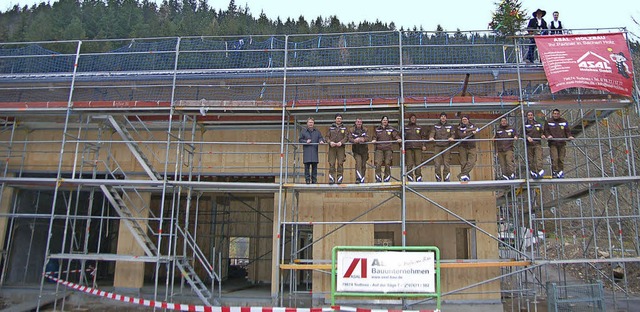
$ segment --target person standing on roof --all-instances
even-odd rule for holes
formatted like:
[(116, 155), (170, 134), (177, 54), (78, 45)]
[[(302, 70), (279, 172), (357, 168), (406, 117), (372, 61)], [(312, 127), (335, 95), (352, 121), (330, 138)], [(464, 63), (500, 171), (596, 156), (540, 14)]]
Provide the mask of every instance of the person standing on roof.
[(545, 172), (543, 168), (542, 139), (545, 139), (543, 125), (535, 119), (534, 111), (529, 111), (527, 114), (527, 119), (524, 125), (524, 132), (526, 136), (526, 142), (525, 140), (529, 169), (531, 178), (536, 179), (542, 178)]
[(552, 112), (552, 117), (545, 122), (544, 129), (544, 134), (548, 142), (550, 152), (550, 156), (552, 164), (552, 178), (564, 178), (564, 161), (566, 154), (566, 144), (568, 140), (573, 140), (574, 138), (571, 133), (567, 120), (561, 117), (559, 109), (554, 109)]
[(559, 19), (559, 13), (558, 11), (554, 11), (552, 15), (553, 15), (553, 19), (549, 23), (550, 34), (552, 35), (559, 34), (563, 34), (563, 27), (562, 23)]
[(426, 146), (424, 141), (426, 137), (426, 133), (422, 127), (416, 124), (417, 119), (416, 115), (412, 113), (409, 117), (409, 123), (405, 126), (404, 131), (405, 146), (406, 166), (407, 173), (415, 167), (414, 171), (407, 174), (407, 179), (410, 181), (422, 182), (421, 168), (419, 166), (422, 162), (422, 152), (426, 150)]
[(530, 19), (527, 27), (528, 33), (531, 37), (530, 39), (530, 43), (527, 55), (526, 60), (533, 64), (534, 61), (536, 46), (534, 35), (545, 35), (548, 28), (546, 21), (542, 18), (546, 15), (546, 11), (538, 9), (533, 13), (533, 18)]
[(318, 148), (319, 144), (323, 144), (324, 140), (319, 130), (314, 127), (315, 122), (314, 118), (310, 117), (307, 120), (307, 128), (301, 131), (299, 139), (299, 143), (303, 143), (303, 157), (305, 180), (306, 184), (317, 184), (317, 166), (319, 161), (318, 152)]
[(515, 130), (510, 126), (506, 117), (501, 117), (500, 124), (496, 130), (494, 138), (499, 164), (502, 174), (502, 179), (507, 180), (511, 180), (515, 179), (515, 175), (514, 148), (514, 144), (518, 137)]
[[(329, 167), (330, 165), (329, 174), (329, 184), (335, 184), (333, 183), (341, 184), (343, 180), (343, 166), (346, 156), (345, 149), (345, 145), (348, 141), (349, 137), (349, 133), (347, 127), (342, 124), (342, 115), (338, 113), (335, 116), (335, 122), (330, 126), (326, 135), (327, 143), (329, 144), (328, 157)], [(336, 162), (337, 164), (337, 171), (336, 168)]]
[(443, 111), (440, 115), (440, 119), (432, 128), (429, 135), (429, 141), (435, 141), (434, 159), (435, 167), (435, 178), (436, 182), (449, 182), (450, 178), (450, 171), (451, 151), (449, 148), (450, 144), (454, 141), (455, 132), (453, 126), (447, 123), (447, 114)]
[(458, 150), (461, 168), (461, 171), (457, 178), (462, 182), (470, 181), (470, 171), (474, 168), (477, 157), (477, 151), (475, 139), (475, 135), (478, 130), (474, 124), (470, 122), (468, 115), (463, 115), (460, 123), (457, 128), (456, 135), (457, 139), (464, 139), (460, 142)]
[(369, 155), (367, 142), (369, 141), (369, 136), (367, 130), (367, 128), (363, 126), (363, 122), (362, 118), (356, 118), (354, 126), (350, 130), (349, 142), (352, 143), (352, 151), (355, 162), (355, 184), (365, 183), (366, 171), (367, 163)]
[[(398, 131), (389, 125), (389, 120), (387, 116), (383, 116), (381, 119), (381, 125), (376, 128), (371, 142), (375, 144), (374, 160), (375, 168), (376, 182), (389, 182), (391, 177), (392, 154), (393, 144), (395, 140), (398, 144), (402, 142)], [(383, 174), (382, 170), (382, 165), (386, 166)]]

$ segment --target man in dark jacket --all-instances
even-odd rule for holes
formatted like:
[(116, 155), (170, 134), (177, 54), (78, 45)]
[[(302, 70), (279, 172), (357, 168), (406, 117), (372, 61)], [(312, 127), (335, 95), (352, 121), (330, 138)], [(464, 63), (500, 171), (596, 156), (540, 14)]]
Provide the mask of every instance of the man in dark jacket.
[(318, 144), (323, 144), (324, 142), (321, 132), (313, 127), (315, 122), (313, 118), (309, 117), (307, 120), (307, 128), (301, 131), (299, 139), (299, 143), (303, 143), (303, 158), (305, 177), (305, 182), (308, 184), (312, 183), (317, 184), (317, 166), (319, 161), (318, 152)]
[(542, 18), (546, 15), (546, 11), (539, 9), (532, 13), (533, 17), (530, 19), (527, 27), (528, 33), (531, 37), (530, 39), (530, 43), (526, 59), (532, 63), (534, 62), (535, 52), (536, 47), (535, 40), (533, 37), (535, 35), (545, 35), (548, 28), (546, 21)]
[(495, 136), (494, 138), (498, 155), (498, 160), (501, 170), (503, 179), (508, 180), (515, 179), (515, 165), (513, 152), (514, 148), (514, 143), (518, 138), (515, 130), (510, 126), (506, 117), (502, 117), (500, 121), (500, 125), (496, 130)]
[[(391, 177), (392, 153), (394, 140), (398, 143), (402, 142), (398, 131), (389, 125), (389, 120), (387, 116), (383, 116), (381, 119), (381, 125), (376, 128), (371, 142), (375, 144), (374, 161), (375, 166), (376, 182), (389, 182)], [(384, 176), (382, 173), (382, 165), (385, 164)]]
[(440, 115), (440, 121), (434, 125), (430, 132), (429, 137), (429, 141), (436, 141), (435, 145), (434, 154), (436, 155), (434, 160), (435, 170), (435, 176), (436, 182), (444, 181), (445, 182), (449, 182), (450, 176), (450, 172), (451, 150), (448, 148), (453, 140), (455, 135), (454, 126), (447, 124), (447, 115), (443, 111)]
[(538, 179), (542, 178), (545, 172), (543, 168), (543, 161), (542, 146), (541, 142), (545, 137), (543, 133), (544, 131), (543, 126), (535, 118), (534, 112), (530, 111), (527, 114), (527, 119), (524, 125), (524, 131), (526, 135), (526, 148), (530, 174), (533, 179)]
[(457, 138), (464, 139), (459, 145), (458, 149), (461, 168), (461, 172), (458, 176), (459, 180), (464, 182), (470, 180), (470, 172), (474, 167), (476, 162), (477, 156), (476, 142), (474, 140), (478, 129), (474, 124), (470, 122), (469, 117), (466, 115), (461, 117), (461, 121), (457, 128), (456, 134)]
[[(342, 124), (342, 114), (336, 114), (334, 123), (330, 126), (326, 135), (327, 142), (329, 145), (328, 156), (329, 168), (329, 184), (333, 184), (336, 183), (341, 184), (343, 179), (343, 166), (346, 157), (345, 148), (345, 144), (348, 142), (349, 136), (347, 127)], [(336, 169), (336, 162), (337, 164), (337, 172)]]
[[(415, 114), (410, 114), (409, 119), (409, 123), (405, 126), (404, 131), (405, 146), (406, 166), (407, 173), (415, 167), (422, 163), (422, 151), (426, 151), (426, 146), (424, 141), (426, 137), (426, 133), (422, 127), (416, 124), (417, 118)], [(422, 181), (421, 167), (416, 167), (417, 168), (406, 176), (409, 181), (423, 182)]]
[(367, 142), (369, 142), (369, 136), (367, 130), (363, 125), (362, 118), (356, 118), (354, 126), (350, 130), (349, 142), (352, 143), (352, 150), (353, 156), (355, 160), (355, 180), (356, 184), (365, 183), (366, 170), (368, 157), (368, 147)]
[(547, 120), (544, 127), (544, 134), (548, 142), (552, 166), (552, 174), (553, 178), (564, 178), (564, 159), (566, 155), (566, 144), (568, 140), (573, 140), (574, 138), (571, 133), (567, 120), (561, 117), (560, 111), (557, 109), (552, 110), (552, 118)]

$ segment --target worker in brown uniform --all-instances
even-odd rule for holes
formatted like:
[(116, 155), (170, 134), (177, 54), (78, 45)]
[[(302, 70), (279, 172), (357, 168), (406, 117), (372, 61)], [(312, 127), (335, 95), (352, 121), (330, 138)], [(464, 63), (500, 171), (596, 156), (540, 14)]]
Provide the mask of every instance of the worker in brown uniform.
[(530, 177), (534, 179), (539, 179), (543, 177), (545, 172), (543, 168), (542, 139), (545, 138), (543, 125), (535, 119), (534, 111), (529, 111), (527, 114), (527, 118), (524, 125), (524, 132), (526, 136), (526, 146)]
[(368, 147), (367, 143), (370, 139), (367, 130), (367, 128), (363, 126), (362, 118), (357, 118), (353, 127), (350, 128), (349, 142), (352, 143), (352, 151), (355, 162), (355, 184), (365, 183), (366, 170), (368, 158)]
[[(371, 142), (375, 144), (374, 160), (375, 168), (376, 182), (389, 182), (391, 177), (391, 172), (390, 168), (392, 164), (392, 157), (393, 141), (399, 143), (403, 142), (397, 130), (389, 125), (389, 120), (387, 116), (383, 116), (381, 119), (381, 125), (376, 128), (373, 134)], [(384, 176), (382, 172), (382, 165), (385, 164)]]
[(544, 134), (548, 142), (552, 166), (552, 178), (564, 178), (564, 159), (566, 155), (566, 144), (568, 140), (573, 140), (574, 138), (571, 133), (567, 120), (561, 117), (560, 111), (557, 109), (552, 110), (552, 118), (547, 120), (544, 127)]
[(470, 181), (470, 171), (474, 168), (477, 157), (477, 152), (476, 143), (474, 140), (478, 129), (474, 124), (470, 122), (468, 114), (461, 117), (461, 121), (457, 128), (456, 133), (457, 138), (462, 140), (459, 145), (458, 149), (461, 168), (461, 171), (457, 178), (462, 182)]
[(502, 175), (502, 179), (507, 180), (512, 180), (516, 178), (515, 173), (514, 148), (514, 144), (518, 137), (516, 131), (510, 126), (506, 117), (502, 117), (499, 126), (496, 130), (495, 136), (494, 138), (498, 155), (498, 160)]
[[(345, 146), (349, 138), (348, 128), (342, 124), (342, 115), (338, 113), (335, 116), (335, 122), (329, 128), (325, 137), (326, 140), (329, 145), (328, 153), (329, 171), (329, 184), (333, 184), (336, 183), (341, 184), (343, 180), (343, 173), (344, 169), (343, 165), (346, 157)], [(337, 170), (335, 169), (337, 164)]]
[[(417, 119), (416, 115), (412, 113), (409, 117), (409, 123), (404, 127), (405, 150), (407, 178), (410, 181), (422, 182), (421, 168), (419, 166), (422, 162), (422, 152), (426, 150), (425, 140), (426, 136), (426, 131), (420, 126), (416, 124)], [(410, 171), (415, 167), (415, 171), (411, 172)]]
[(433, 127), (430, 132), (429, 137), (429, 141), (435, 141), (435, 145), (434, 154), (436, 155), (434, 160), (435, 166), (435, 178), (436, 182), (449, 182), (450, 176), (451, 149), (448, 149), (452, 141), (454, 141), (455, 132), (453, 126), (447, 123), (447, 114), (443, 112), (440, 115), (440, 119)]

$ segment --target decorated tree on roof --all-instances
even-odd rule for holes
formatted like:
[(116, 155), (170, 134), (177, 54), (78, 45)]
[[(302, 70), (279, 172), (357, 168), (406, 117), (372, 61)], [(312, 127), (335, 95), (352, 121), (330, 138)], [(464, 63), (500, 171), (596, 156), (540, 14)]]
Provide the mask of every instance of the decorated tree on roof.
[(516, 35), (517, 33), (522, 27), (526, 21), (527, 12), (521, 9), (522, 4), (517, 0), (503, 0), (496, 4), (496, 9), (492, 14), (492, 19), (488, 26), (498, 35), (503, 37)]

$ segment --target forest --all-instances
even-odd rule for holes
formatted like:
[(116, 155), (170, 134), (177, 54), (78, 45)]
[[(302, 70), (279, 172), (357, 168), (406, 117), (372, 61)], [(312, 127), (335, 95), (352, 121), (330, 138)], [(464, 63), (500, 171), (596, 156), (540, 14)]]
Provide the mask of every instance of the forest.
[(148, 0), (60, 0), (51, 4), (43, 2), (30, 7), (16, 5), (5, 12), (0, 12), (0, 42), (17, 42), (112, 39), (187, 36), (263, 35), (286, 34), (307, 34), (378, 31), (396, 30), (394, 23), (387, 24), (379, 21), (343, 24), (336, 16), (323, 17), (319, 16), (314, 21), (308, 21), (301, 15), (296, 21), (291, 18), (271, 20), (262, 11), (256, 18), (249, 8), (236, 5), (235, 0), (230, 0), (226, 10), (216, 10), (209, 5), (206, 0), (164, 0), (160, 5)]

